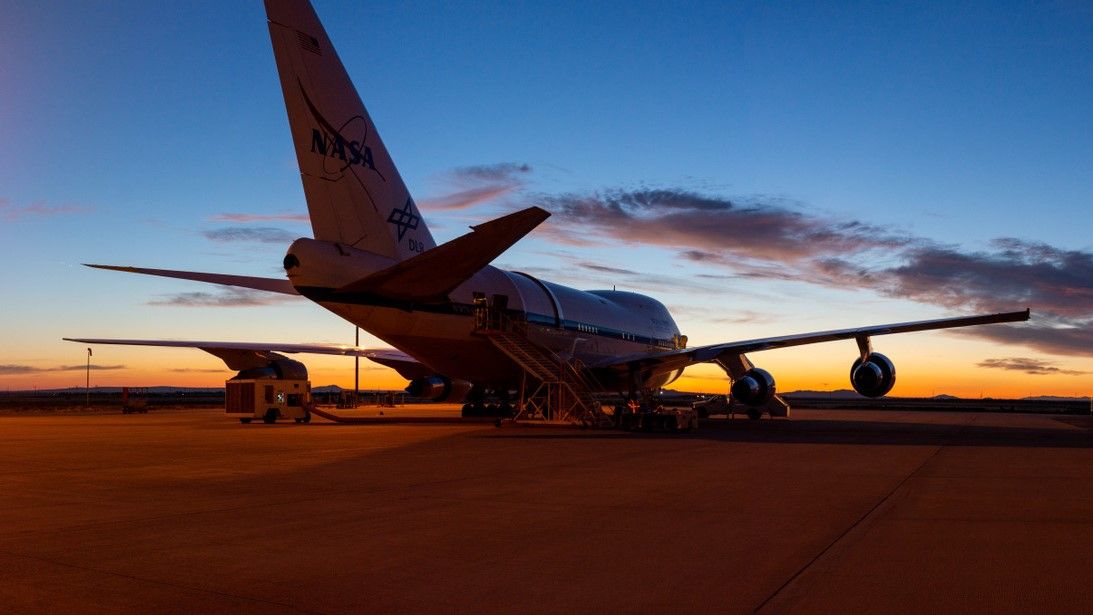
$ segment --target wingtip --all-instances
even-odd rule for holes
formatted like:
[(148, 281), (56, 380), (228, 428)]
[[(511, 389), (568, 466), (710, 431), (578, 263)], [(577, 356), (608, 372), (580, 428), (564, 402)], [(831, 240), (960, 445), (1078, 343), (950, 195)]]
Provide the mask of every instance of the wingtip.
[(535, 211), (539, 213), (543, 216), (543, 220), (551, 216), (551, 212), (541, 207), (537, 206), (532, 206), (528, 209)]
[(516, 211), (480, 224), (469, 226), (471, 230), (476, 231), (485, 228), (489, 225), (502, 224), (513, 224), (522, 225), (527, 224), (529, 227), (529, 231), (543, 222), (551, 215), (550, 212), (537, 206), (533, 206), (520, 210)]
[(510, 215), (514, 217), (524, 217), (534, 219), (538, 219), (540, 222), (551, 216), (550, 212), (538, 206), (533, 206), (535, 205), (517, 211)]

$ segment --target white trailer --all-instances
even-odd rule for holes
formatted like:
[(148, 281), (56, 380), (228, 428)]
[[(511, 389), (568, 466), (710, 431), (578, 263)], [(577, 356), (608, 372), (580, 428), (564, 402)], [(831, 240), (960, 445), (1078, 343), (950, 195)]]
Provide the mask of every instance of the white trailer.
[(298, 423), (310, 423), (311, 389), (309, 380), (279, 379), (233, 379), (226, 381), (225, 408), (228, 415), (238, 417), (241, 423), (249, 423), (254, 419), (260, 419), (267, 423), (273, 423), (282, 418), (292, 418)]

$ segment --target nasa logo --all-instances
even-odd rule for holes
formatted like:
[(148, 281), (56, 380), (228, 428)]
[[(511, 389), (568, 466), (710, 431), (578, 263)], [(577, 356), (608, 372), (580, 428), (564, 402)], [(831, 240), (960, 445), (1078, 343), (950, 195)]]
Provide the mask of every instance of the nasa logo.
[(346, 141), (339, 133), (331, 137), (318, 129), (313, 129), (311, 151), (332, 158), (337, 158), (351, 166), (354, 165), (365, 166), (375, 171), (372, 152), (368, 146), (356, 141)]
[[(318, 128), (312, 128), (310, 151), (324, 157), (323, 172), (329, 175), (339, 175), (354, 166), (366, 167), (376, 173), (382, 181), (386, 182), (384, 175), (376, 168), (372, 151), (366, 144), (369, 132), (368, 121), (361, 115), (356, 115), (350, 118), (337, 127), (328, 120), (318, 109), (301, 84), (299, 84), (302, 97)], [(338, 160), (337, 166), (333, 168), (328, 167), (326, 160)], [(350, 138), (345, 135), (351, 135), (359, 138)]]

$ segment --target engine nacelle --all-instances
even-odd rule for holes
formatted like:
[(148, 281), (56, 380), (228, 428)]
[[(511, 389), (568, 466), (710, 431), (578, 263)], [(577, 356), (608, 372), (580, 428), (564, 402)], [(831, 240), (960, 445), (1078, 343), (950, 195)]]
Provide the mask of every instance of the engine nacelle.
[(731, 388), (731, 393), (734, 400), (750, 406), (761, 406), (772, 400), (776, 392), (774, 379), (770, 373), (760, 368), (752, 368), (739, 378), (734, 381)]
[(853, 363), (850, 372), (851, 383), (855, 391), (864, 396), (873, 398), (885, 396), (894, 386), (896, 379), (896, 374), (893, 362), (884, 355), (872, 352), (864, 363), (860, 357)]
[(411, 381), (405, 390), (411, 396), (436, 402), (462, 402), (473, 385), (469, 382), (460, 380), (453, 380), (443, 376), (432, 376), (425, 378), (419, 378)]
[(308, 372), (306, 366), (302, 363), (288, 358), (276, 353), (269, 353), (269, 362), (263, 367), (252, 367), (240, 370), (233, 380), (254, 379), (285, 380), (308, 380)]

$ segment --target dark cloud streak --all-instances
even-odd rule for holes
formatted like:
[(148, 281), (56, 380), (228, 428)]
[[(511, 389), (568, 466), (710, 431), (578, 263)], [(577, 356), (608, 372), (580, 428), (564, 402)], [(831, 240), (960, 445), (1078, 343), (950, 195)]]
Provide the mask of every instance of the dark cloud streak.
[(1048, 362), (1031, 358), (1008, 358), (987, 359), (977, 364), (979, 367), (1012, 371), (1020, 371), (1030, 375), (1084, 375), (1088, 372), (1060, 368)]
[(90, 207), (69, 204), (61, 205), (49, 205), (42, 201), (36, 201), (26, 205), (15, 205), (8, 199), (0, 199), (0, 219), (10, 223), (33, 217), (55, 217), (61, 215), (78, 214), (90, 211)]
[(254, 242), (276, 244), (289, 244), (299, 236), (286, 230), (273, 227), (226, 227), (222, 228), (204, 231), (203, 235), (208, 239), (218, 242)]
[(233, 287), (220, 287), (219, 292), (208, 292), (200, 291), (170, 294), (148, 302), (148, 305), (171, 307), (249, 307), (273, 305), (298, 300), (298, 297)]
[(303, 222), (310, 222), (309, 215), (304, 213), (257, 214), (237, 213), (222, 213), (211, 217), (211, 221), (244, 223), (251, 222), (274, 221)]
[(51, 367), (37, 367), (25, 365), (11, 364), (0, 365), (0, 376), (7, 375), (22, 375), (38, 373), (73, 371), (84, 371), (88, 369), (92, 371), (107, 371), (125, 369), (126, 365), (99, 365), (95, 364), (87, 365), (66, 365)]
[(582, 268), (602, 273), (629, 276), (642, 275), (637, 272), (631, 270), (619, 268), (593, 263), (584, 262), (577, 264)]

